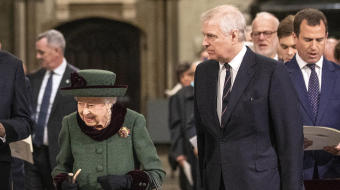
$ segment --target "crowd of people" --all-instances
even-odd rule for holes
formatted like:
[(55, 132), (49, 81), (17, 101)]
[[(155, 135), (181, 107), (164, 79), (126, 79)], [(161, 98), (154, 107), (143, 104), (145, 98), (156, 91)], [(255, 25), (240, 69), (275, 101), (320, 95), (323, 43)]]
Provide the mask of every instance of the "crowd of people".
[[(214, 8), (201, 15), (201, 27), (204, 38), (202, 44), (207, 54), (207, 61), (202, 60), (198, 66), (192, 84), (185, 87), (169, 98), (169, 127), (171, 134), (171, 147), (169, 155), (171, 162), (178, 165), (180, 170), (179, 185), (181, 190), (204, 189), (274, 189), (303, 189), (303, 180), (320, 179), (334, 179), (340, 177), (339, 162), (339, 145), (325, 146), (323, 150), (308, 150), (313, 142), (303, 137), (303, 126), (324, 126), (340, 130), (340, 121), (337, 116), (340, 112), (340, 105), (336, 98), (340, 91), (339, 40), (328, 37), (328, 24), (325, 15), (317, 9), (303, 9), (295, 15), (289, 15), (280, 20), (269, 12), (258, 12), (250, 25), (246, 26), (244, 16), (236, 7), (226, 5)], [(188, 186), (188, 177), (183, 174), (184, 167), (183, 160), (188, 161), (191, 165), (193, 183)]]
[[(220, 5), (201, 14), (202, 44), (203, 48), (198, 61), (179, 64), (176, 70), (178, 83), (175, 88), (166, 92), (169, 97), (169, 129), (171, 137), (169, 160), (173, 169), (179, 168), (179, 185), (181, 190), (237, 190), (242, 189), (303, 190), (304, 180), (317, 179), (334, 179), (340, 177), (340, 145), (325, 146), (322, 150), (309, 150), (313, 143), (310, 139), (304, 138), (303, 126), (327, 127), (340, 130), (340, 100), (340, 49), (339, 40), (328, 37), (328, 23), (324, 13), (316, 9), (306, 8), (279, 21), (273, 14), (266, 12), (257, 13), (250, 26), (246, 26), (245, 16), (233, 5)], [(109, 71), (93, 69), (80, 70), (68, 63), (64, 56), (66, 44), (64, 37), (59, 31), (51, 29), (38, 35), (36, 42), (36, 56), (41, 68), (25, 77), (23, 65), (19, 59), (7, 52), (0, 51), (0, 148), (0, 189), (27, 190), (63, 189), (70, 190), (82, 189), (127, 190), (161, 189), (165, 174), (153, 143), (148, 133), (144, 116), (119, 104), (117, 97), (125, 96), (127, 85), (116, 85), (116, 73)], [(21, 140), (32, 134), (33, 150), (33, 164), (12, 157), (9, 143)]]

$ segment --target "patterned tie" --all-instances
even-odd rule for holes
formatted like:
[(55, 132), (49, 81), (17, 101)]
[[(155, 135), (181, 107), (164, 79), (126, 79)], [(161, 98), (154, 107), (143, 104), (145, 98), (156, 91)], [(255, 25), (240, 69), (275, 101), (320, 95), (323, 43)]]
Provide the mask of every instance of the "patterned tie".
[(225, 62), (224, 66), (226, 70), (226, 74), (224, 84), (222, 100), (222, 107), (221, 121), (221, 126), (223, 129), (225, 122), (224, 124), (223, 120), (224, 122), (223, 117), (226, 112), (229, 99), (230, 95), (231, 87), (231, 80), (230, 67), (227, 62), (226, 64)]
[(50, 98), (52, 90), (52, 85), (53, 71), (51, 71), (47, 83), (43, 97), (38, 118), (35, 133), (34, 144), (38, 146), (42, 145), (43, 143), (44, 128), (46, 123), (47, 114), (50, 102)]
[(319, 82), (317, 74), (315, 70), (315, 64), (307, 64), (307, 65), (311, 70), (308, 87), (308, 95), (312, 109), (313, 114), (314, 118), (314, 124), (315, 122), (317, 117), (319, 102), (319, 96), (320, 98), (319, 89)]

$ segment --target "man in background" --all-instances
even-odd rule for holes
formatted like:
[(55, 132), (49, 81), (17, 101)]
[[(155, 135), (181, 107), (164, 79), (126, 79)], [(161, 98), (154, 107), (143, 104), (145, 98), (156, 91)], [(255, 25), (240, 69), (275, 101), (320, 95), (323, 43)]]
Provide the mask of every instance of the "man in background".
[(279, 21), (273, 14), (266, 12), (261, 12), (257, 14), (252, 23), (252, 31), (251, 35), (253, 42), (255, 53), (277, 60), (278, 60), (277, 50), (278, 46), (278, 38), (276, 34), (278, 29)]
[(336, 60), (334, 54), (335, 47), (339, 41), (337, 39), (333, 38), (327, 38), (325, 46), (324, 57), (328, 60), (333, 62), (336, 63)]
[(41, 69), (34, 73), (28, 75), (31, 85), (33, 93), (33, 102), (32, 106), (34, 111), (35, 129), (33, 136), (33, 144), (34, 154), (33, 152), (34, 165), (27, 164), (26, 171), (26, 188), (29, 190), (33, 190), (54, 189), (51, 173), (56, 164), (56, 156), (59, 151), (58, 138), (61, 127), (62, 119), (65, 115), (76, 111), (76, 101), (71, 97), (60, 95), (59, 88), (70, 85), (70, 74), (78, 69), (67, 63), (64, 57), (65, 44), (65, 40), (63, 36), (59, 31), (53, 30), (49, 30), (38, 35), (36, 42), (36, 57), (41, 66)]
[[(324, 58), (324, 52), (328, 34), (328, 26), (326, 17), (322, 12), (316, 9), (307, 8), (300, 11), (295, 15), (294, 22), (294, 36), (297, 52), (294, 58), (285, 64), (289, 72), (300, 101), (299, 102), (300, 113), (303, 121), (303, 125), (310, 126), (324, 126), (340, 130), (340, 102), (339, 98), (340, 90), (340, 66)], [(304, 179), (315, 179), (340, 178), (340, 161), (339, 157), (333, 155), (323, 150), (308, 150), (304, 152), (304, 160), (303, 164), (304, 174)], [(305, 138), (305, 148), (309, 147), (309, 140)]]
[(188, 62), (184, 62), (179, 64), (176, 66), (176, 74), (177, 84), (170, 90), (166, 90), (165, 94), (170, 97), (171, 96), (175, 94), (182, 88), (189, 85), (193, 81), (194, 73), (192, 66), (192, 64)]
[(277, 33), (279, 42), (278, 51), (278, 59), (284, 63), (291, 60), (295, 54), (296, 52), (296, 45), (294, 40), (293, 33), (294, 26), (293, 25), (294, 17), (293, 15), (289, 15), (283, 19), (280, 23), (278, 27), (278, 31)]
[(193, 113), (193, 87), (190, 85), (193, 81), (194, 73), (196, 68), (196, 64), (192, 63), (185, 62), (177, 66), (177, 75), (178, 79), (183, 87), (177, 92), (169, 98), (169, 128), (170, 132), (171, 148), (169, 152), (169, 157), (173, 170), (178, 166), (179, 172), (179, 185), (181, 190), (189, 190), (193, 189), (192, 173), (189, 169), (190, 173), (183, 171), (187, 168), (188, 164), (195, 168), (195, 163), (193, 163), (195, 158), (189, 140), (185, 136), (185, 129), (186, 123), (189, 119), (189, 118)]

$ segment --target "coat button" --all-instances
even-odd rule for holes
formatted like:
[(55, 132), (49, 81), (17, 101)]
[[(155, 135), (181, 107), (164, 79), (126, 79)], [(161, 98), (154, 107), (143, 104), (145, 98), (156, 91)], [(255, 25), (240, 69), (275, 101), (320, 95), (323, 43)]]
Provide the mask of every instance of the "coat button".
[(103, 171), (103, 166), (102, 165), (98, 165), (96, 169), (98, 170), (96, 171)]
[(96, 152), (97, 154), (101, 154), (103, 151), (103, 149), (101, 148), (96, 148)]

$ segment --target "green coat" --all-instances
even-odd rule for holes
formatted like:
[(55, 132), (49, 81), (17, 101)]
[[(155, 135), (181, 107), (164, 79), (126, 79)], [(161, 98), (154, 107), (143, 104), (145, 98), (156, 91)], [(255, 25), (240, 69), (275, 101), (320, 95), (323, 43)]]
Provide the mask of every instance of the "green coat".
[(124, 126), (130, 129), (130, 134), (127, 138), (120, 137), (117, 133), (105, 140), (101, 141), (95, 141), (81, 131), (76, 118), (76, 112), (64, 117), (59, 137), (60, 151), (57, 157), (57, 164), (52, 173), (53, 178), (60, 173), (75, 173), (77, 169), (82, 169), (77, 179), (80, 189), (88, 190), (97, 189), (101, 189), (100, 185), (97, 181), (97, 177), (109, 175), (125, 175), (127, 172), (135, 170), (134, 163), (134, 149), (135, 151), (136, 158), (140, 163), (142, 168), (154, 182), (146, 189), (151, 189), (151, 187), (157, 184), (160, 186), (165, 175), (165, 173), (162, 167), (154, 145), (146, 129), (146, 122), (144, 116), (131, 110), (127, 109), (123, 126)]

